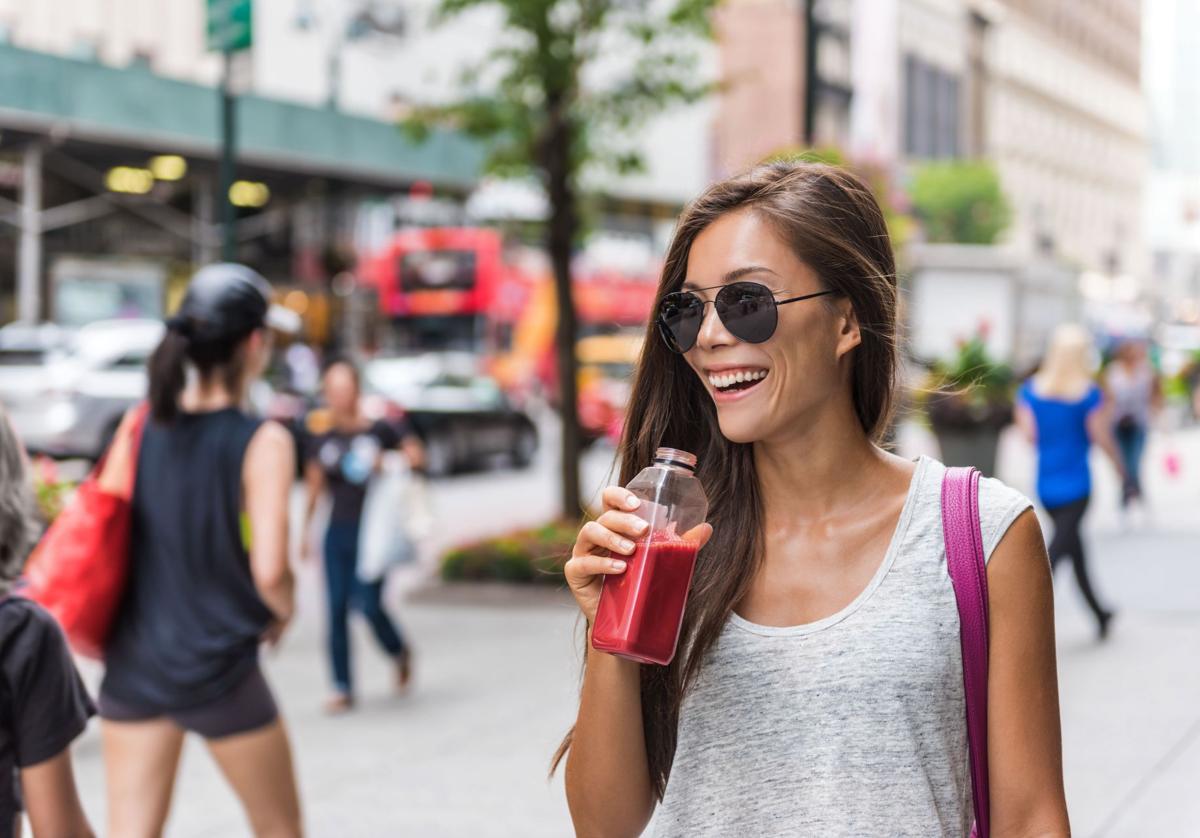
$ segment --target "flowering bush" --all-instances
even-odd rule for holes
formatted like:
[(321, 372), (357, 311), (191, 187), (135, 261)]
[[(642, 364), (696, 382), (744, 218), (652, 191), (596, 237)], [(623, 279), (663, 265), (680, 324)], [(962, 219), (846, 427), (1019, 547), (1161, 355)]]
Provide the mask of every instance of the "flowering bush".
[(498, 581), (503, 582), (564, 584), (563, 566), (570, 555), (579, 527), (579, 522), (556, 521), (538, 528), (513, 532), (502, 536), (483, 540), (450, 550), (441, 558), (441, 576), (448, 581)]
[(957, 354), (952, 359), (940, 359), (932, 364), (923, 395), (924, 407), (934, 430), (974, 429), (986, 427), (999, 429), (1011, 421), (1014, 391), (1014, 375), (1010, 366), (992, 358), (986, 347), (987, 323), (982, 323), (974, 336), (959, 342)]

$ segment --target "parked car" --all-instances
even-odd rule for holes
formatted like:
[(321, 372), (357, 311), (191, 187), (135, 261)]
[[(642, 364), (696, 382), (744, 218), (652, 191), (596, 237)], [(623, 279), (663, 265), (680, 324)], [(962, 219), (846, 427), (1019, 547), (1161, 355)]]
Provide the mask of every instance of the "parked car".
[[(165, 326), (158, 320), (117, 320), (92, 323), (75, 331), (67, 338), (48, 330), (48, 344), (38, 353), (35, 349), (13, 350), (10, 356), (26, 363), (6, 364), (0, 372), (0, 399), (27, 448), (32, 452), (61, 458), (78, 457), (97, 459), (111, 439), (125, 411), (146, 395), (146, 361), (160, 340)], [(13, 347), (19, 344), (16, 331), (9, 333)]]
[(478, 373), (478, 361), (474, 356), (463, 353), (430, 353), (416, 356), (379, 359), (369, 362), (364, 369), (364, 384), (368, 397), (382, 398), (402, 409), (426, 448), (426, 471), (433, 476), (445, 475), (503, 454), (518, 468), (531, 464), (538, 446), (537, 429), (529, 416), (513, 407), (495, 380)]
[(0, 375), (7, 379), (14, 375), (23, 375), (31, 370), (40, 369), (51, 355), (67, 351), (75, 330), (52, 323), (30, 324), (16, 321), (0, 328)]

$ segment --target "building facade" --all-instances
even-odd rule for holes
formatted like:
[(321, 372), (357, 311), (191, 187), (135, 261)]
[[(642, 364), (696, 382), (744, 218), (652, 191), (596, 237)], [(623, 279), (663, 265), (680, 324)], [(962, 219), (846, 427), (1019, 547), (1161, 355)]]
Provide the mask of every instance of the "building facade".
[[(254, 47), (236, 60), (236, 87), (245, 93), (307, 105), (331, 107), (355, 115), (393, 122), (413, 104), (444, 101), (456, 93), (462, 71), (478, 61), (498, 44), (504, 26), (497, 10), (475, 9), (441, 25), (434, 21), (438, 0), (258, 0), (253, 7)], [(0, 0), (0, 43), (120, 67), (140, 65), (156, 75), (203, 84), (215, 84), (220, 72), (220, 58), (205, 49), (205, 0), (57, 0), (33, 3), (22, 0)], [(711, 135), (714, 105), (703, 102), (652, 120), (641, 131), (636, 144), (647, 164), (644, 174), (599, 180), (615, 197), (677, 206), (705, 186), (712, 171)], [(702, 73), (716, 73), (716, 47), (712, 45), (702, 52)]]
[(1141, 221), (1141, 198), (1147, 171), (1146, 116), (1140, 78), (1140, 0), (1082, 3), (1065, 0), (1006, 0), (988, 27), (986, 53), (987, 74), (986, 152), (995, 161), (1015, 212), (1009, 237), (1022, 248), (1052, 252), (1090, 271), (1108, 276), (1144, 277), (1147, 267)]
[(1151, 165), (1145, 204), (1145, 229), (1151, 257), (1153, 279), (1166, 317), (1194, 324), (1200, 323), (1200, 4), (1186, 0), (1161, 0), (1146, 4), (1144, 70), (1150, 114)]
[(1139, 207), (1147, 166), (1144, 102), (1140, 82), (1140, 3), (1136, 0), (1082, 3), (1055, 0), (857, 0), (852, 38), (862, 51), (854, 63), (854, 98), (850, 148), (855, 155), (904, 170), (910, 164), (930, 159), (985, 158), (994, 162), (1014, 214), (1004, 240), (1020, 252), (1049, 255), (1095, 273), (1143, 275), (1146, 263)]
[(714, 178), (732, 176), (772, 155), (808, 146), (847, 149), (850, 138), (853, 94), (852, 33), (854, 0), (730, 0), (719, 8), (717, 19), (717, 49), (721, 87), (716, 103), (716, 116), (711, 136)]

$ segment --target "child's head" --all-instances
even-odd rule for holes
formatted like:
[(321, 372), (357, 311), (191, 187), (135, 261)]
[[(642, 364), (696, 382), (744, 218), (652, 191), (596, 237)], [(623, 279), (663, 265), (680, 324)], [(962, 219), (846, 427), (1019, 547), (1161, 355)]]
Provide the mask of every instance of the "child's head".
[(15, 579), (20, 575), (26, 556), (35, 536), (34, 517), (34, 500), (28, 476), (24, 451), (4, 412), (0, 408), (0, 594), (7, 593)]

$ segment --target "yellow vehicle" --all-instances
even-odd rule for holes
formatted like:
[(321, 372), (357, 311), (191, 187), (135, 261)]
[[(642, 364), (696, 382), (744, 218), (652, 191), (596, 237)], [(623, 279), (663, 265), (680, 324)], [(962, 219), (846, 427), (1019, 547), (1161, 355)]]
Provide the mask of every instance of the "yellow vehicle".
[(630, 394), (634, 368), (642, 349), (643, 333), (626, 331), (583, 338), (576, 343), (578, 366), (578, 413), (585, 439), (590, 442), (606, 437), (614, 443), (619, 441), (624, 422), (625, 411)]

